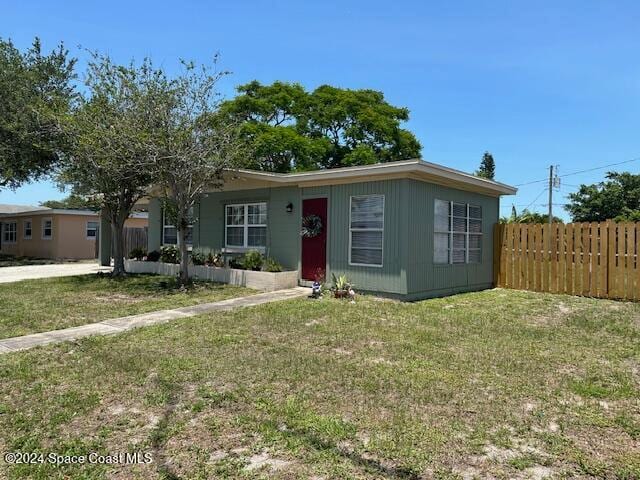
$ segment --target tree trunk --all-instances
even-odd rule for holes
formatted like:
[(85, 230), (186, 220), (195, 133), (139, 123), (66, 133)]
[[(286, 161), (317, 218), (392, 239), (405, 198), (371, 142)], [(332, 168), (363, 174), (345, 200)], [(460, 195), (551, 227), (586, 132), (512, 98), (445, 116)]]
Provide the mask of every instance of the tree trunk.
[(125, 275), (124, 258), (125, 253), (124, 250), (125, 243), (124, 238), (124, 220), (121, 215), (114, 215), (111, 220), (114, 266), (112, 276), (116, 277)]
[(181, 224), (185, 222), (180, 221), (178, 225), (178, 242), (180, 253), (180, 282), (183, 286), (189, 283), (189, 274), (188, 270), (189, 262), (189, 255), (185, 239), (186, 235), (186, 228)]

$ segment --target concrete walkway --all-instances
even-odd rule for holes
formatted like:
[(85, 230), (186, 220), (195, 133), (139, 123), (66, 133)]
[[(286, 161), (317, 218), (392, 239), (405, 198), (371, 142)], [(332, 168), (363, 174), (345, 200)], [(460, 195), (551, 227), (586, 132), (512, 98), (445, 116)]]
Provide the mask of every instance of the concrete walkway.
[(73, 340), (95, 335), (107, 335), (114, 334), (140, 327), (149, 326), (214, 311), (225, 311), (295, 298), (308, 295), (312, 292), (309, 288), (297, 287), (291, 289), (269, 292), (243, 297), (185, 307), (105, 320), (101, 322), (58, 330), (4, 339), (0, 339), (0, 354), (29, 349), (38, 346)]
[(111, 271), (111, 267), (101, 267), (97, 262), (89, 262), (87, 263), (66, 263), (56, 264), (4, 267), (0, 267), (0, 283), (4, 283), (15, 282), (23, 280), (55, 277), (94, 274), (100, 271), (107, 272)]

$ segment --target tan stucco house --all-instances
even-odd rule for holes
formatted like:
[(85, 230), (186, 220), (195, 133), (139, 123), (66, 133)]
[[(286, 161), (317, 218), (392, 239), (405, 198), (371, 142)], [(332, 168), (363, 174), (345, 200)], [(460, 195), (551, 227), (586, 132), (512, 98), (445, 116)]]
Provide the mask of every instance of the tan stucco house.
[[(96, 258), (100, 221), (99, 213), (87, 210), (55, 209), (36, 207), (2, 205), (0, 209), (0, 253), (10, 255), (49, 259), (68, 259), (75, 260)], [(126, 221), (125, 227), (136, 228), (145, 228), (148, 222), (146, 215), (136, 215)]]

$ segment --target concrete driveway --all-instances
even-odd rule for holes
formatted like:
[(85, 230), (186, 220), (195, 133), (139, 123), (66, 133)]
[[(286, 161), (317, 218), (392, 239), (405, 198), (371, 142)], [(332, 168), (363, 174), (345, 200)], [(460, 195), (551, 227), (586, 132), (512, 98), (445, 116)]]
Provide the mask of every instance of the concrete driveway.
[(89, 262), (91, 263), (70, 263), (26, 266), (8, 267), (0, 267), (0, 283), (7, 283), (30, 279), (57, 277), (92, 274), (100, 271), (109, 272), (112, 267), (102, 267), (97, 263)]

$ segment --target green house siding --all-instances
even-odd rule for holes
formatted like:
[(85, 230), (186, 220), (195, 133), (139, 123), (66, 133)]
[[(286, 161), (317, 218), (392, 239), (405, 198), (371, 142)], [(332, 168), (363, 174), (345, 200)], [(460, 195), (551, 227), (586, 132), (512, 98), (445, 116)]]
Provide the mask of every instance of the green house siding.
[[(381, 292), (399, 295), (406, 295), (406, 243), (401, 232), (406, 229), (406, 213), (402, 207), (404, 203), (402, 189), (402, 180), (381, 181), (308, 188), (303, 188), (303, 198), (322, 196), (328, 196), (328, 214), (327, 277), (329, 281), (333, 272), (337, 275), (346, 274), (354, 284), (358, 290)], [(349, 265), (349, 256), (350, 197), (356, 195), (385, 195), (384, 210), (383, 267)]]
[(148, 211), (148, 251), (159, 251), (162, 244), (162, 209), (160, 199), (152, 199), (149, 204)]
[[(409, 243), (408, 253), (409, 257), (407, 282), (408, 286), (408, 294), (410, 298), (422, 298), (490, 287), (493, 281), (493, 227), (498, 220), (499, 212), (499, 198), (449, 188), (439, 185), (412, 180), (405, 180), (409, 217), (407, 236)], [(478, 264), (439, 265), (433, 263), (434, 237), (434, 205), (436, 199), (466, 203), (481, 206), (483, 219), (482, 262)]]
[[(353, 282), (357, 290), (383, 293), (410, 300), (490, 287), (493, 280), (493, 226), (498, 220), (499, 198), (448, 188), (443, 186), (410, 179), (389, 180), (314, 187), (284, 187), (208, 193), (203, 196), (195, 210), (197, 220), (194, 225), (194, 247), (205, 247), (220, 251), (224, 246), (225, 204), (267, 201), (268, 217), (266, 254), (278, 260), (286, 269), (300, 269), (301, 238), (299, 234), (303, 199), (325, 197), (328, 201), (327, 250), (327, 281), (333, 274), (346, 274)], [(483, 215), (482, 263), (473, 265), (435, 265), (433, 259), (434, 199), (469, 203), (481, 206)], [(356, 195), (384, 195), (383, 267), (349, 265), (350, 198)], [(161, 242), (161, 210), (159, 201), (153, 199), (149, 208), (149, 250), (158, 249)], [(286, 211), (289, 202), (293, 207), (292, 213)]]
[[(299, 260), (299, 189), (294, 187), (259, 189), (225, 192), (214, 192), (206, 194), (201, 198), (197, 211), (199, 215), (198, 220), (194, 226), (194, 246), (219, 250), (225, 247), (225, 206), (234, 203), (266, 202), (268, 221), (266, 254), (276, 259), (287, 269), (297, 269)], [(290, 203), (294, 206), (293, 213), (286, 212), (286, 207)]]

